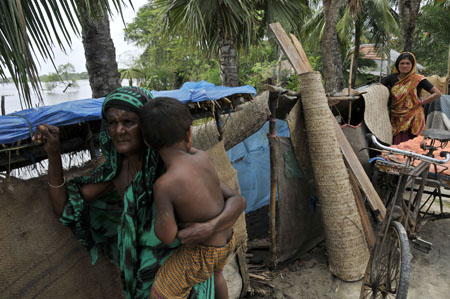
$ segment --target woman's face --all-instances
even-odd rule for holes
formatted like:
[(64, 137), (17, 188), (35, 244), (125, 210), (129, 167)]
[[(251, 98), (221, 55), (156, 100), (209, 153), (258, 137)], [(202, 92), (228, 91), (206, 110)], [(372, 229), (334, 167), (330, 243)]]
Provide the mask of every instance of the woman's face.
[(143, 142), (139, 122), (139, 116), (135, 113), (115, 108), (109, 108), (106, 112), (106, 121), (109, 135), (118, 153), (128, 155), (141, 152), (145, 145)]
[(407, 74), (411, 71), (412, 67), (413, 66), (411, 61), (408, 59), (406, 58), (399, 61), (398, 68), (399, 72), (403, 74)]

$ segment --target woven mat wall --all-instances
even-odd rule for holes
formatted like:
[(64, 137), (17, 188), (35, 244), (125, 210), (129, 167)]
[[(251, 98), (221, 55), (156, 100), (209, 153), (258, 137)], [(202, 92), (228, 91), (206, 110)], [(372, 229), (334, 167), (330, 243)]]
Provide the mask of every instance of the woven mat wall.
[(92, 266), (90, 257), (79, 241), (77, 241), (70, 230), (59, 223), (54, 215), (48, 198), (47, 187), (47, 176), (27, 181), (12, 180), (10, 184), (3, 183), (0, 196), (0, 245), (0, 288), (1, 298), (47, 298), (51, 299), (60, 298), (123, 298), (118, 268), (101, 256), (96, 265)]
[[(221, 180), (227, 184), (234, 190), (240, 192), (237, 176), (237, 171), (233, 168), (225, 150), (223, 141), (217, 144), (207, 151), (218, 175)], [(244, 246), (245, 252), (247, 245), (247, 235), (245, 218), (245, 214), (243, 212), (233, 227), (236, 238), (236, 243)]]

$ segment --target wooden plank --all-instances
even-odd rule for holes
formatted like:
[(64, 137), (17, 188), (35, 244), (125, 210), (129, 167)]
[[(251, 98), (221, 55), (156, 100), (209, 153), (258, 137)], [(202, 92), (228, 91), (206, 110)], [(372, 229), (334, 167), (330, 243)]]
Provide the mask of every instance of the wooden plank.
[(330, 115), (333, 119), (333, 123), (336, 131), (338, 142), (339, 143), (345, 160), (348, 164), (352, 172), (356, 178), (360, 187), (367, 198), (370, 208), (378, 214), (377, 216), (380, 220), (384, 219), (386, 213), (386, 209), (378, 194), (374, 188), (371, 182), (358, 159), (350, 144), (344, 134), (341, 128), (330, 111)]
[(276, 22), (278, 23), (273, 23), (269, 25), (281, 47), (291, 64), (297, 73), (298, 74), (304, 73), (309, 71), (307, 67), (302, 62), (302, 60), (292, 42), (282, 27), (280, 23)]
[(308, 73), (309, 72), (312, 72), (313, 70), (306, 55), (300, 42), (297, 38), (296, 36), (291, 33), (290, 36), (293, 42), (295, 48), (301, 59), (301, 63), (304, 65), (304, 69), (306, 69)]
[[(370, 250), (372, 249), (375, 243), (376, 237), (372, 225), (368, 216), (367, 211), (363, 202), (363, 198), (359, 188), (357, 180), (353, 172), (349, 170), (348, 172), (349, 174), (350, 184), (351, 182), (356, 204), (361, 220), (361, 224), (362, 224), (367, 243)], [(346, 163), (346, 164), (348, 168), (348, 164)]]

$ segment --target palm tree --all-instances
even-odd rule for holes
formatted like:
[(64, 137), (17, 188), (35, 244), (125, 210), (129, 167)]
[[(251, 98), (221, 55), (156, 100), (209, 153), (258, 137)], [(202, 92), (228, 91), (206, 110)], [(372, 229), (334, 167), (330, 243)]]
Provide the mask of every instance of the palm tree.
[[(72, 1), (66, 0), (62, 1), (52, 0), (5, 0), (0, 2), (0, 78), (4, 80), (10, 75), (20, 94), (22, 104), (22, 97), (26, 107), (32, 107), (30, 93), (33, 89), (42, 101), (39, 90), (40, 86), (36, 64), (36, 57), (52, 60), (53, 54), (52, 48), (55, 44), (65, 51), (66, 47), (71, 45), (71, 33), (73, 32), (79, 35), (78, 24), (87, 25), (90, 17), (104, 16), (112, 11), (112, 6), (119, 12), (125, 0), (82, 0)], [(84, 9), (82, 14), (78, 8)]]
[[(380, 44), (386, 44), (392, 36), (397, 34), (399, 30), (398, 23), (395, 18), (395, 14), (388, 0), (349, 0), (347, 1), (342, 1), (339, 8), (339, 19), (337, 22), (336, 29), (338, 36), (338, 40), (343, 56), (346, 51), (342, 51), (342, 47), (347, 49), (351, 47), (351, 41), (353, 41), (354, 47), (355, 60), (352, 73), (354, 74), (352, 86), (355, 86), (356, 72), (358, 66), (359, 48), (361, 39), (364, 35), (368, 39)], [(325, 25), (324, 11), (323, 7), (319, 7), (308, 19), (304, 26), (301, 34), (306, 43), (307, 48), (314, 49), (318, 47), (323, 36)]]
[(338, 39), (336, 32), (336, 27), (340, 4), (340, 0), (323, 0), (323, 4), (324, 20), (325, 20), (323, 34), (320, 44), (323, 66), (323, 71), (325, 82), (325, 91), (333, 93), (343, 89), (344, 85), (344, 81), (342, 67), (342, 60), (339, 51)]
[(239, 86), (238, 67), (238, 52), (239, 48), (248, 49), (250, 45), (257, 42), (257, 35), (265, 32), (264, 27), (275, 20), (291, 24), (293, 28), (305, 6), (303, 0), (199, 0), (156, 0), (155, 3), (164, 9), (166, 29), (171, 32), (176, 32), (186, 38), (194, 48), (198, 48), (210, 54), (219, 55), (222, 85), (229, 86)]
[(421, 0), (398, 0), (398, 6), (400, 19), (402, 30), (403, 47), (403, 51), (412, 51), (413, 38), (415, 33), (415, 30), (421, 2)]
[(76, 0), (79, 14), (82, 16), (81, 22), (82, 32), (82, 41), (85, 54), (87, 71), (89, 76), (89, 80), (92, 92), (92, 97), (97, 98), (104, 97), (112, 91), (121, 86), (120, 77), (117, 64), (114, 45), (111, 37), (109, 25), (108, 11), (103, 7), (99, 6), (89, 7), (89, 4), (81, 0)]

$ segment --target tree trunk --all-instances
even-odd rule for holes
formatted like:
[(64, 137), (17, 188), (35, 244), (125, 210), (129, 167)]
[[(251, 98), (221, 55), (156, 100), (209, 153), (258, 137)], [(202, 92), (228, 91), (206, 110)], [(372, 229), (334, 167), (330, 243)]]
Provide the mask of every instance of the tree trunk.
[(325, 89), (327, 93), (333, 93), (341, 90), (344, 86), (342, 67), (342, 61), (339, 52), (336, 25), (340, 1), (338, 0), (323, 0), (324, 13), (325, 19), (325, 26), (323, 35), (320, 46), (322, 54), (323, 70), (325, 82)]
[(225, 32), (223, 28), (223, 24), (222, 20), (218, 17), (219, 37), (219, 50), (220, 72), (221, 80), (223, 86), (235, 87), (239, 86), (238, 66), (237, 61), (237, 54), (235, 42), (235, 37), (230, 35)]
[(115, 89), (121, 86), (120, 77), (115, 53), (115, 49), (110, 32), (108, 15), (101, 16), (96, 19), (89, 18), (86, 13), (85, 8), (79, 5), (79, 12), (85, 16), (86, 21), (82, 23), (82, 40), (84, 48), (86, 61), (86, 65), (93, 98), (97, 98), (105, 96)]
[(402, 30), (403, 47), (403, 51), (412, 52), (412, 47), (413, 39), (420, 6), (421, 0), (399, 0), (399, 13)]
[(360, 51), (361, 37), (361, 16), (358, 16), (356, 20), (355, 21), (355, 33), (354, 54), (354, 59), (353, 66), (351, 71), (352, 75), (351, 82), (351, 88), (355, 88), (358, 66), (358, 60)]
[(223, 87), (224, 86), (236, 87), (239, 86), (239, 81), (237, 59), (237, 53), (234, 38), (228, 37), (221, 37), (220, 44), (219, 52), (220, 64), (220, 74)]

